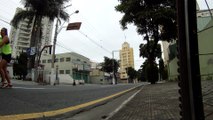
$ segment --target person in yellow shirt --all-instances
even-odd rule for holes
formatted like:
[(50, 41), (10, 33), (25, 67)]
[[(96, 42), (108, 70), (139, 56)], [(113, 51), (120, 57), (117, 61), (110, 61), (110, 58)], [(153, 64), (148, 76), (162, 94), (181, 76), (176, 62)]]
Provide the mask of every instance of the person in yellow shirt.
[[(7, 64), (10, 63), (11, 59), (11, 51), (12, 53), (10, 43), (8, 36), (7, 30), (6, 28), (2, 28), (1, 31), (2, 42), (0, 42), (0, 46), (2, 54), (2, 60), (0, 62), (0, 71), (2, 78), (2, 88), (8, 88), (12, 87), (11, 81), (10, 80), (9, 75), (7, 71)], [(5, 80), (6, 78), (7, 82), (6, 84)]]
[[(0, 35), (0, 44), (2, 41), (2, 37)], [(0, 57), (1, 55), (1, 47), (0, 49)], [(0, 60), (1, 60), (1, 59), (0, 58)]]
[[(2, 58), (1, 55), (1, 47), (0, 49), (0, 62)], [(0, 44), (2, 41), (2, 37), (0, 35)], [(3, 80), (1, 78), (1, 83), (3, 83)]]

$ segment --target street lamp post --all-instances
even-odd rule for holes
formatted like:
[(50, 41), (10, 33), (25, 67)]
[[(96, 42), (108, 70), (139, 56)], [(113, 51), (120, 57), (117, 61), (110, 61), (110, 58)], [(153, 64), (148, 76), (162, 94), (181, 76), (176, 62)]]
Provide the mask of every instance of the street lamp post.
[(112, 53), (112, 60), (113, 64), (112, 62), (113, 73), (113, 77), (112, 81), (113, 85), (116, 84), (115, 77), (115, 71), (114, 67), (115, 69), (114, 56), (114, 52), (119, 52), (119, 50), (113, 50)]
[[(63, 24), (64, 25), (66, 21), (65, 21), (59, 29), (58, 26), (59, 20), (57, 17), (55, 28), (55, 30), (53, 42), (53, 50), (51, 64), (51, 79), (50, 84), (53, 85), (56, 77), (54, 77), (55, 70), (54, 67), (55, 57), (55, 53), (56, 45), (57, 37), (62, 28), (64, 28)], [(76, 13), (76, 14), (80, 12), (77, 10), (75, 12), (69, 15), (69, 17), (72, 15)]]

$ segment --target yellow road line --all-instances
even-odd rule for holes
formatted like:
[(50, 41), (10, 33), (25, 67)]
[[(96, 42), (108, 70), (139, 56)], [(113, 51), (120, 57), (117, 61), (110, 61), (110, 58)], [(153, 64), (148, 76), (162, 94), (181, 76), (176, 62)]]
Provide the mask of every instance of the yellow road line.
[(26, 119), (41, 118), (45, 116), (46, 117), (50, 117), (63, 114), (69, 112), (76, 110), (96, 104), (112, 98), (118, 96), (127, 92), (135, 88), (131, 88), (131, 89), (126, 90), (109, 96), (99, 99), (85, 103), (78, 105), (65, 108), (61, 109), (55, 110), (44, 112), (32, 113), (24, 114), (20, 114), (10, 115), (0, 116), (0, 120), (21, 120)]

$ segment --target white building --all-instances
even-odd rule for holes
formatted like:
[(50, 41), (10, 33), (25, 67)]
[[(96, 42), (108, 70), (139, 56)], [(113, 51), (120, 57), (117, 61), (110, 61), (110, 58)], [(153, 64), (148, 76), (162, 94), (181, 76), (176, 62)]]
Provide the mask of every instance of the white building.
[(169, 61), (169, 53), (167, 52), (169, 52), (168, 48), (170, 44), (171, 43), (169, 43), (166, 41), (161, 41), (163, 42), (159, 42), (161, 43), (162, 55), (163, 60), (165, 64)]
[[(18, 24), (18, 28), (16, 30), (13, 26), (11, 29), (9, 37), (10, 35), (10, 37), (12, 49), (12, 57), (15, 58), (20, 55), (21, 51), (26, 52), (27, 48), (31, 47), (30, 46), (31, 34), (33, 26), (33, 20), (32, 23), (31, 22), (30, 24), (28, 19), (25, 19)], [(41, 49), (46, 45), (50, 45), (51, 43), (52, 32), (53, 26), (53, 21), (51, 21), (47, 18), (43, 18), (42, 21), (42, 33), (40, 49)], [(17, 13), (23, 9), (17, 7), (16, 12)], [(44, 53), (48, 51), (46, 50), (45, 50)]]
[[(71, 53), (66, 53), (56, 54), (55, 65), (55, 70), (56, 68), (59, 70), (56, 70), (58, 74), (59, 82), (60, 83), (71, 83), (71, 85), (74, 81), (78, 84), (79, 83), (89, 83), (90, 81), (89, 76), (89, 72), (90, 74), (91, 68), (90, 59), (74, 52), (69, 52)], [(41, 58), (41, 62), (40, 64), (44, 65), (44, 71), (48, 71), (50, 74), (51, 68), (52, 55), (43, 55)]]

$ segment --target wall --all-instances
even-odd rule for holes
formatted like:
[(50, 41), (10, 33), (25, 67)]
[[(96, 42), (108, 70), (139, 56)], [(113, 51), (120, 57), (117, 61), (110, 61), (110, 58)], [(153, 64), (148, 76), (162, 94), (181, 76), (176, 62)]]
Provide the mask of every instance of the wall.
[[(204, 29), (205, 29), (207, 30), (202, 30), (202, 31), (198, 33), (199, 50), (200, 69), (201, 77), (202, 80), (211, 79), (212, 79), (213, 75), (213, 46), (212, 48), (213, 42), (213, 33), (212, 35), (213, 31), (213, 27), (212, 29), (213, 24), (213, 20), (211, 20)], [(211, 29), (206, 29), (206, 28), (210, 28)]]
[(178, 67), (177, 62), (178, 60), (176, 56), (175, 58), (168, 63), (168, 72), (169, 80), (172, 80), (173, 81), (178, 79), (178, 72), (177, 71)]

